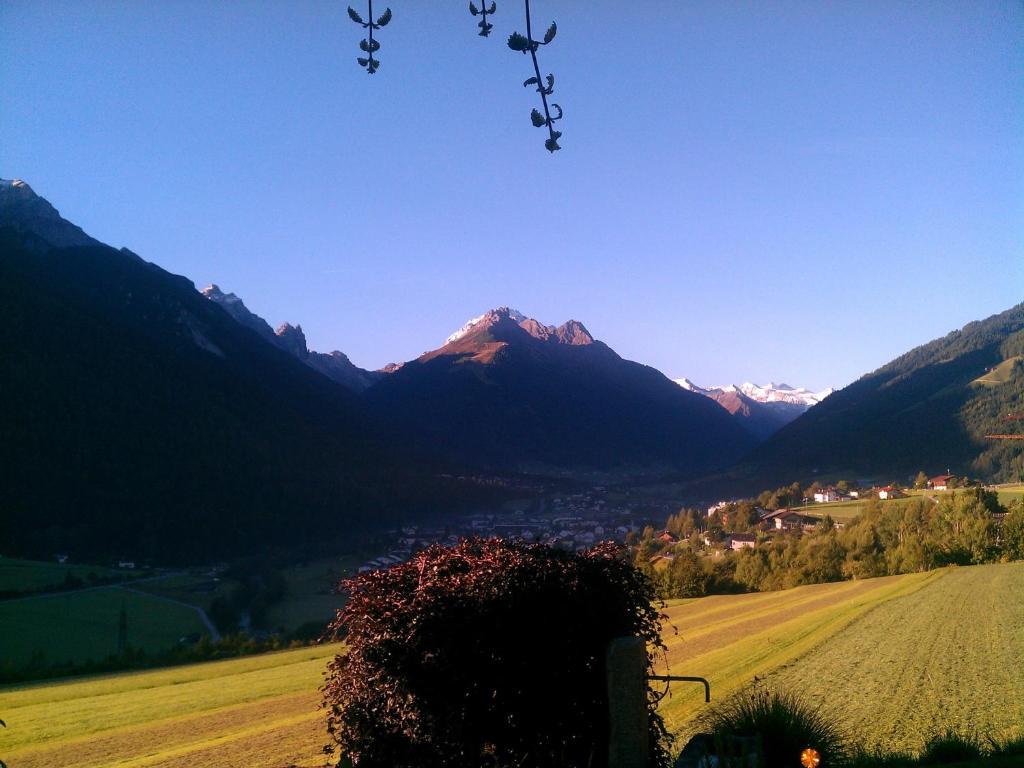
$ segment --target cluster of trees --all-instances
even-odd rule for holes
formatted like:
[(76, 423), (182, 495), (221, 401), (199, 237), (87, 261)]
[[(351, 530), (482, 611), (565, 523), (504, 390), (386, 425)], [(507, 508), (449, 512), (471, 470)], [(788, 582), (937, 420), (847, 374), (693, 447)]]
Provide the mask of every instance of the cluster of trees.
[(970, 488), (935, 499), (914, 498), (897, 505), (868, 500), (861, 514), (842, 529), (826, 515), (813, 531), (771, 535), (759, 533), (756, 546), (709, 557), (700, 534), (699, 513), (687, 509), (669, 519), (669, 530), (684, 539), (665, 553), (671, 556), (654, 565), (650, 559), (665, 547), (654, 535), (643, 535), (635, 548), (636, 564), (652, 578), (662, 598), (699, 596), (716, 592), (753, 591), (780, 589), (808, 584), (924, 571), (948, 565), (964, 565), (1024, 559), (1024, 501), (1018, 500), (1003, 509), (995, 493), (979, 488)]
[(228, 596), (215, 598), (210, 605), (209, 614), (211, 619), (222, 632), (232, 632), (238, 629), (257, 628), (268, 629), (269, 609), (287, 595), (287, 582), (282, 572), (270, 562), (256, 558), (236, 562), (223, 576), (236, 583)]

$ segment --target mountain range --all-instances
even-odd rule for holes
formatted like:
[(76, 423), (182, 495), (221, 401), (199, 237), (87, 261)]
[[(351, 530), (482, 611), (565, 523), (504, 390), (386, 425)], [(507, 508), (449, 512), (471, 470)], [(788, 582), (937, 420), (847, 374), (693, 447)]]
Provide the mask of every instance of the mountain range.
[(240, 298), (211, 284), (201, 294), (223, 308), (240, 323), (334, 380), (361, 394), (375, 423), (388, 442), (399, 442), (466, 467), (559, 475), (572, 472), (611, 471), (637, 473), (676, 471), (699, 472), (730, 464), (756, 442), (699, 399), (682, 394), (661, 373), (621, 358), (603, 343), (594, 339), (582, 322), (571, 320), (560, 326), (547, 325), (509, 307), (496, 308), (472, 319), (446, 338), (442, 346), (406, 363), (374, 372), (355, 367), (340, 350), (327, 354), (309, 351), (301, 327), (285, 323), (274, 332), (266, 321), (249, 310)]
[(780, 385), (701, 388), (619, 356), (576, 319), (552, 326), (505, 306), (483, 312), (419, 358), (371, 372), (357, 367), (341, 352), (310, 351), (300, 324), (283, 323), (276, 331), (235, 296), (213, 285), (203, 290), (130, 252), (97, 242), (21, 181), (0, 181), (0, 352), (0, 395), (5, 403), (0, 457), (7, 479), (0, 486), (0, 538), (6, 550), (42, 554), (68, 550), (178, 562), (262, 551), (269, 542), (284, 547), (350, 539), (418, 513), (445, 511), (483, 498), (473, 476), (526, 474), (593, 481), (599, 477), (626, 482), (710, 476), (754, 488), (813, 478), (888, 476), (947, 469), (989, 480), (1011, 480), (1024, 476), (1023, 441), (993, 441), (985, 435), (1009, 431), (1006, 415), (1024, 410), (1024, 304), (921, 346), (833, 394)]
[(803, 414), (809, 408), (816, 405), (833, 392), (831, 388), (816, 393), (801, 387), (796, 388), (784, 383), (778, 384), (758, 385), (748, 382), (738, 385), (702, 388), (686, 378), (673, 380), (685, 389), (711, 398), (724, 408), (748, 431), (760, 442)]
[(0, 337), (5, 438), (0, 453), (8, 480), (0, 489), (0, 532), (10, 547), (39, 553), (75, 549), (114, 555), (192, 559), (341, 536), (383, 525), (411, 509), (447, 508), (478, 493), (443, 478), (467, 473), (536, 471), (561, 477), (615, 471), (622, 477), (653, 472), (694, 473), (728, 466), (755, 442), (712, 402), (683, 390), (652, 368), (624, 360), (574, 320), (554, 328), (508, 310), (489, 311), (462, 334), (421, 358), (376, 373), (359, 369), (342, 353), (310, 352), (300, 326), (285, 324), (274, 331), (239, 299), (213, 286), (200, 293), (189, 280), (89, 237), (22, 181), (5, 181), (0, 186), (0, 292), (6, 317)]

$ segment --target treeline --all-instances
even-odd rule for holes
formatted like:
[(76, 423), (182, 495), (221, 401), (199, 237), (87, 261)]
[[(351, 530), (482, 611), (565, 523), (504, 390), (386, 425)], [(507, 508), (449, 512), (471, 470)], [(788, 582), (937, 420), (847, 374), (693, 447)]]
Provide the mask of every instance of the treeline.
[(145, 577), (148, 573), (142, 572), (97, 574), (93, 571), (89, 571), (84, 579), (72, 570), (68, 569), (61, 581), (34, 587), (21, 589), (0, 589), (0, 600), (13, 599), (74, 590), (119, 584)]
[(842, 528), (827, 516), (810, 532), (759, 532), (754, 547), (719, 552), (705, 544), (699, 511), (686, 510), (670, 518), (670, 526), (688, 538), (667, 547), (650, 530), (644, 533), (635, 548), (637, 565), (653, 579), (661, 598), (695, 597), (713, 593), (774, 590), (810, 584), (918, 572), (949, 565), (967, 565), (1024, 559), (1024, 500), (1013, 501), (1006, 509), (999, 504), (996, 494), (981, 488), (969, 488), (937, 499), (913, 498), (897, 505), (868, 500), (859, 516)]

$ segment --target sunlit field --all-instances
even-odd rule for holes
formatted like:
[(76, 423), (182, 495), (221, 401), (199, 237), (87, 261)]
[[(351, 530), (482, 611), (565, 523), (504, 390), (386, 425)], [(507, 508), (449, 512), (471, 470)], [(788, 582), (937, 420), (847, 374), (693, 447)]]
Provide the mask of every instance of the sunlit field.
[[(945, 569), (928, 573), (803, 587), (785, 591), (675, 601), (668, 607), (667, 664), (673, 674), (707, 676), (716, 700), (757, 677), (792, 687), (821, 701), (859, 742), (891, 749), (918, 749), (926, 736), (951, 726), (994, 737), (1010, 735), (1024, 720), (1024, 563)], [(0, 692), (0, 711), (10, 727), (0, 735), (3, 759), (17, 767), (182, 766), (225, 768), (323, 764), (322, 747), (326, 742), (318, 691), (324, 665), (341, 646), (326, 646), (161, 670), (6, 689)], [(682, 743), (705, 706), (699, 685), (675, 683), (661, 710)]]
[(5, 689), (0, 695), (0, 708), (8, 727), (1, 736), (2, 758), (17, 768), (64, 766), (117, 766), (125, 768), (187, 765), (194, 768), (305, 765), (323, 764), (322, 746), (326, 743), (317, 689), (327, 660), (338, 650), (338, 646), (322, 646), (240, 659), (185, 666), (158, 671), (113, 675), (80, 681)]
[[(941, 569), (930, 573), (810, 586), (778, 592), (682, 601), (668, 611), (680, 634), (666, 634), (669, 663), (674, 674), (703, 675), (711, 680), (713, 697), (720, 697), (757, 676), (818, 699), (859, 742), (892, 750), (918, 750), (926, 738), (950, 726), (985, 736), (1004, 737), (1024, 729), (1024, 573), (1024, 563)], [(663, 712), (675, 731), (690, 732), (704, 704), (696, 687), (675, 683), (672, 698), (664, 701)]]

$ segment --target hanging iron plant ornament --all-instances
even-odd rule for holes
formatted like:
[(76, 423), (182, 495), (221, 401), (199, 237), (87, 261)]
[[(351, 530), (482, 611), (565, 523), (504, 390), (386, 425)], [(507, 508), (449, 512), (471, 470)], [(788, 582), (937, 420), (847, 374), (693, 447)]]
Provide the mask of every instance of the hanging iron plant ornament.
[(373, 0), (368, 0), (368, 21), (364, 21), (361, 15), (350, 6), (348, 8), (348, 14), (351, 20), (368, 30), (368, 37), (363, 39), (359, 44), (360, 48), (367, 56), (357, 58), (358, 63), (367, 70), (368, 74), (374, 74), (378, 68), (380, 63), (373, 55), (380, 47), (380, 43), (374, 39), (373, 32), (382, 28), (388, 24), (393, 16), (389, 6), (380, 17), (373, 21)]

